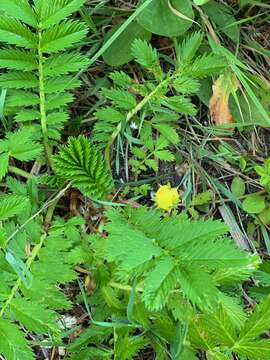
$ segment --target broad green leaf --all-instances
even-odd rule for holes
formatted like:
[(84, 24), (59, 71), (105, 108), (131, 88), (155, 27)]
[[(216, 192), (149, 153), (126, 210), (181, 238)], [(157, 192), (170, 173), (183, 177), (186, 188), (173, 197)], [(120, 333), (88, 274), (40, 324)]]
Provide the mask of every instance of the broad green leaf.
[(266, 204), (265, 203), (265, 196), (261, 195), (257, 193), (255, 193), (246, 197), (242, 204), (244, 211), (251, 214), (257, 214), (261, 212), (265, 209)]
[[(270, 116), (270, 110), (269, 106), (270, 100), (270, 94), (268, 85), (257, 76), (252, 76), (251, 79), (254, 83), (250, 89), (253, 93), (258, 101), (257, 103), (254, 103), (254, 100), (250, 97), (248, 93), (242, 94), (237, 94), (236, 98), (230, 97), (229, 104), (233, 117), (238, 124), (244, 123), (252, 125), (256, 124), (263, 126), (269, 126), (269, 122), (267, 120)], [(205, 78), (200, 81), (200, 89), (198, 93), (198, 96), (203, 103), (208, 107), (209, 100), (212, 94), (212, 82), (211, 78)], [(258, 111), (258, 106), (261, 106), (268, 115), (264, 116), (262, 112)]]
[[(132, 21), (127, 27), (125, 31), (120, 34), (108, 49), (104, 52), (103, 57), (104, 61), (109, 65), (114, 66), (119, 66), (127, 63), (134, 58), (134, 54), (132, 52), (132, 45), (135, 39), (143, 39), (149, 41), (151, 37), (151, 33), (145, 29), (139, 24), (135, 21)], [(108, 41), (119, 28), (122, 25), (120, 24), (110, 30), (106, 36), (104, 44)]]
[[(171, 37), (180, 35), (184, 33), (192, 26), (194, 15), (192, 8), (192, 2), (189, 0), (155, 0), (146, 7), (138, 17), (139, 24), (149, 31), (155, 34)], [(138, 5), (142, 4), (147, 0), (141, 0)], [(185, 19), (188, 18), (189, 20)]]
[(245, 183), (243, 179), (238, 176), (236, 176), (235, 178), (234, 176), (231, 186), (231, 190), (233, 194), (237, 197), (240, 197), (244, 195), (245, 193)]
[(260, 182), (262, 186), (267, 187), (270, 183), (270, 158), (269, 158), (265, 160), (263, 166), (255, 166), (255, 170), (260, 177)]
[(216, 1), (211, 1), (204, 5), (202, 9), (213, 22), (217, 25), (217, 31), (220, 31), (227, 35), (228, 37), (236, 43), (239, 41), (240, 31), (240, 27), (236, 24), (236, 20), (233, 15), (232, 15), (229, 7), (219, 3)]
[[(269, 121), (267, 121), (267, 116), (270, 120), (270, 109), (269, 105), (270, 101), (270, 95), (269, 86), (267, 83), (257, 76), (250, 76), (251, 83), (249, 82), (250, 87), (249, 91), (244, 94), (237, 94), (237, 99), (232, 98), (230, 102), (231, 102), (230, 107), (232, 111), (233, 116), (237, 122), (242, 123), (243, 121), (252, 125), (255, 124), (263, 126), (269, 126)], [(260, 110), (259, 112), (258, 106), (261, 106), (267, 114), (265, 117)], [(257, 100), (256, 104), (250, 95), (252, 91)], [(243, 88), (245, 89), (245, 85)], [(238, 106), (237, 101), (239, 104)]]
[(270, 223), (270, 206), (267, 206), (258, 216), (261, 221), (264, 225), (269, 225)]

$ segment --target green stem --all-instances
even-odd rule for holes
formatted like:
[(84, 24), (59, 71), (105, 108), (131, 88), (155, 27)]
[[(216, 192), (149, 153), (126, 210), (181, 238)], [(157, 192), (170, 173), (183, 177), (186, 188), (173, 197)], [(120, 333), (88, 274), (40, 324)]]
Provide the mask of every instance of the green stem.
[[(127, 285), (123, 285), (119, 283), (112, 281), (110, 281), (108, 285), (113, 288), (115, 288), (126, 291), (132, 291), (133, 288), (131, 286)], [(136, 292), (143, 292), (143, 289), (140, 287), (136, 287)]]
[[(9, 296), (5, 302), (0, 312), (0, 318), (2, 318), (7, 308), (11, 303), (13, 299), (20, 287), (22, 283), (22, 279), (18, 277), (17, 281), (13, 287), (11, 291)], [(45, 234), (43, 234), (40, 239), (40, 242), (33, 248), (32, 253), (28, 260), (27, 259), (26, 266), (28, 270), (29, 270), (32, 264), (41, 248), (42, 247), (47, 235)]]
[(34, 177), (34, 176), (23, 170), (14, 166), (11, 166), (11, 164), (8, 168), (9, 172), (11, 172), (18, 175), (23, 177), (27, 179), (33, 179)]
[(40, 105), (41, 127), (42, 128), (43, 140), (45, 151), (49, 166), (50, 164), (50, 167), (52, 163), (51, 158), (52, 152), (51, 154), (51, 149), (49, 145), (48, 134), (47, 124), (47, 120), (45, 104), (45, 96), (44, 83), (43, 62), (43, 55), (41, 47), (41, 44), (42, 34), (40, 29), (38, 35), (39, 35), (38, 54), (38, 58), (39, 66), (38, 70), (39, 74), (39, 89)]
[[(125, 125), (153, 98), (163, 87), (170, 83), (170, 82), (174, 77), (176, 75), (172, 75), (165, 79), (150, 93), (145, 97), (137, 104), (135, 108), (128, 112), (127, 116), (126, 117)], [(109, 167), (110, 167), (110, 150), (113, 144), (117, 137), (120, 133), (122, 129), (122, 122), (120, 122), (113, 133), (105, 151), (105, 158), (107, 162)]]
[(66, 186), (65, 188), (64, 188), (59, 192), (54, 197), (49, 200), (34, 214), (30, 217), (19, 227), (8, 237), (7, 242), (7, 243), (17, 234), (29, 223), (33, 220), (45, 210), (55, 203), (55, 201), (60, 199), (70, 187), (72, 183), (70, 181)]
[(47, 234), (54, 212), (54, 211), (59, 200), (60, 199), (56, 199), (49, 207), (44, 221), (44, 228)]
[[(31, 255), (26, 262), (26, 268), (29, 270), (32, 264), (33, 263), (42, 247), (47, 236), (47, 233), (45, 233), (41, 235), (39, 243), (35, 245), (32, 251)], [(22, 279), (18, 278), (10, 293), (9, 297), (8, 297), (0, 311), (0, 318), (2, 318), (7, 308), (11, 303), (14, 297), (22, 284)], [(46, 215), (45, 222), (44, 226), (45, 225), (49, 226), (50, 223), (57, 203), (60, 198), (60, 196), (58, 196), (51, 202), (50, 206)], [(48, 228), (45, 230), (48, 231)], [(8, 241), (10, 240), (9, 238)]]

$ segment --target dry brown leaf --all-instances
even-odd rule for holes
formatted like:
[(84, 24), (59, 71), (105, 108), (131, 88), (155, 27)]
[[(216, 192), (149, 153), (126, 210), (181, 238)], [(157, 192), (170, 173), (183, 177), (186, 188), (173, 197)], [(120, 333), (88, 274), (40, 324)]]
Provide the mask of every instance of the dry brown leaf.
[[(213, 90), (213, 94), (209, 102), (210, 117), (213, 124), (218, 125), (223, 125), (235, 123), (229, 107), (229, 98), (230, 94), (236, 91), (238, 87), (237, 80), (234, 75), (230, 74), (226, 74), (224, 75), (220, 75), (218, 79), (214, 83), (212, 88)], [(234, 130), (231, 127), (230, 130)]]

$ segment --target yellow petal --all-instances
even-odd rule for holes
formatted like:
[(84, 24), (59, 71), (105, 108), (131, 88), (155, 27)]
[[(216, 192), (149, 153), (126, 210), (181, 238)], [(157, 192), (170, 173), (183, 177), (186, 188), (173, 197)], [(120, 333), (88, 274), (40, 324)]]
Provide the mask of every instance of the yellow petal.
[(155, 197), (155, 201), (158, 207), (164, 210), (169, 210), (179, 202), (179, 194), (177, 188), (173, 188), (172, 189), (170, 185), (162, 185), (164, 186), (160, 186), (160, 187), (156, 193)]

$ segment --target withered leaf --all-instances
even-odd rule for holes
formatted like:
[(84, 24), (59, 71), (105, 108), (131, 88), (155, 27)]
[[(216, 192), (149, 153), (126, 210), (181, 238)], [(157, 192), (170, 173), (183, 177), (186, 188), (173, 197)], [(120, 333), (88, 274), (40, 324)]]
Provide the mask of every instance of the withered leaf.
[[(213, 83), (213, 94), (209, 102), (209, 106), (210, 116), (212, 123), (216, 125), (223, 125), (235, 123), (229, 107), (229, 97), (231, 93), (236, 92), (238, 87), (238, 83), (236, 77), (232, 74), (229, 73), (227, 74), (220, 75), (218, 79)], [(233, 130), (232, 128), (229, 129)]]

